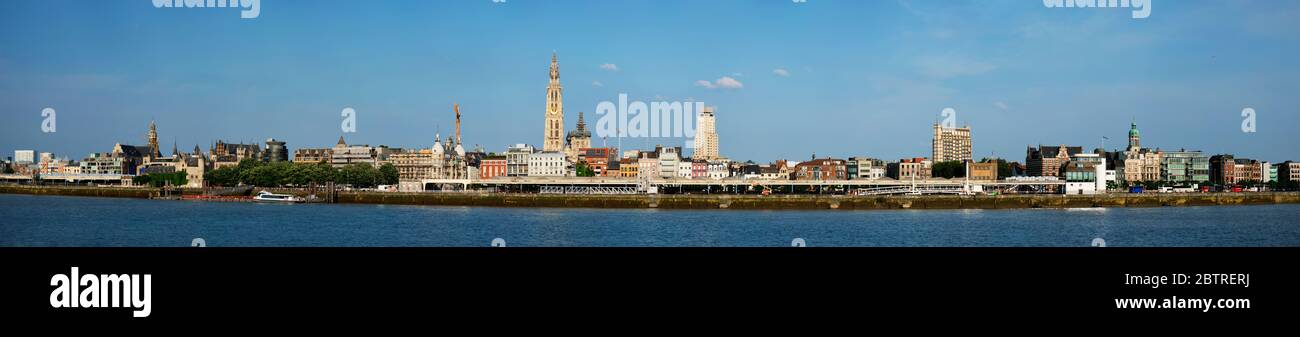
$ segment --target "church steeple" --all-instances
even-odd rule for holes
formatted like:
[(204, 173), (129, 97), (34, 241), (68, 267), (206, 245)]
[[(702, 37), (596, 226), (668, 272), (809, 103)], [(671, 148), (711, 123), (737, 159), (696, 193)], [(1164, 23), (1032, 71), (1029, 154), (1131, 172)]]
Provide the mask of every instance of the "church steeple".
[(559, 70), (557, 54), (553, 53), (552, 61), (550, 65), (549, 83), (547, 87), (547, 104), (545, 118), (543, 151), (564, 151), (565, 126), (564, 121), (562, 99), (562, 89), (559, 79)]
[(1140, 148), (1140, 134), (1135, 122), (1133, 122), (1129, 131), (1129, 149), (1134, 150)]
[(148, 144), (150, 153), (146, 155), (152, 158), (162, 157), (161, 156), (158, 144), (156, 126), (155, 121), (151, 120), (149, 127), (149, 131), (147, 135)]

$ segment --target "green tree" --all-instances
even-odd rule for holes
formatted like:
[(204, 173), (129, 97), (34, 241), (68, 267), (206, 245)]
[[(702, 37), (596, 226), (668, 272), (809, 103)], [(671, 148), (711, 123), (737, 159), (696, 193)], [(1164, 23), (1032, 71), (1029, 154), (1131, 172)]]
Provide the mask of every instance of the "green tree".
[(356, 188), (367, 188), (376, 186), (379, 180), (379, 174), (377, 169), (372, 165), (361, 163), (357, 163), (346, 166), (339, 170), (338, 182), (351, 185)]
[(956, 178), (965, 177), (965, 164), (960, 161), (946, 161), (933, 164), (931, 168), (933, 177), (948, 178)]
[(3, 173), (6, 174), (14, 174), (15, 172), (13, 168), (11, 167), (12, 166), (6, 165), (3, 170)]
[(237, 167), (229, 166), (207, 171), (204, 176), (204, 179), (207, 184), (214, 186), (235, 186), (239, 184), (240, 180), (240, 174)]
[(269, 165), (260, 165), (254, 167), (250, 170), (243, 172), (244, 182), (250, 185), (265, 187), (277, 187), (282, 185), (282, 172), (280, 167)]
[(153, 187), (160, 187), (169, 185), (174, 186), (185, 186), (188, 182), (187, 176), (185, 172), (174, 172), (172, 173), (157, 173), (135, 176), (137, 177), (132, 178), (133, 182), (138, 185), (147, 185)]
[(399, 179), (399, 174), (397, 170), (393, 164), (389, 163), (384, 163), (378, 170), (380, 184), (389, 185), (394, 185), (398, 183)]
[(575, 168), (576, 176), (581, 177), (594, 177), (595, 175), (594, 169), (588, 166), (585, 161), (581, 161), (577, 163)]

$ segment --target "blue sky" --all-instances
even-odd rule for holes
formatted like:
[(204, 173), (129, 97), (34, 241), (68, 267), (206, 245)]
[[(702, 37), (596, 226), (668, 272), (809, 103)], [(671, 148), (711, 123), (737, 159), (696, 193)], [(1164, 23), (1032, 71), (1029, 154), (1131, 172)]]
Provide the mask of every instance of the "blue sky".
[[(591, 115), (599, 101), (616, 100), (619, 92), (641, 100), (699, 100), (716, 107), (722, 154), (740, 160), (806, 159), (810, 156), (869, 156), (887, 159), (930, 155), (930, 126), (948, 106), (958, 111), (958, 124), (972, 125), (976, 157), (995, 155), (1021, 161), (1028, 144), (1066, 144), (1093, 147), (1122, 147), (1130, 121), (1137, 120), (1147, 146), (1196, 149), (1273, 161), (1299, 160), (1300, 99), (1296, 94), (1300, 1), (1154, 0), (1150, 18), (1132, 20), (1129, 9), (1046, 8), (1039, 0), (719, 1), (388, 1), (262, 0), (260, 18), (241, 20), (237, 9), (158, 9), (149, 1), (7, 1), (0, 17), (0, 150), (33, 149), (78, 159), (91, 152), (105, 152), (116, 142), (142, 144), (149, 119), (157, 120), (164, 150), (175, 141), (183, 151), (216, 139), (258, 141), (272, 137), (287, 141), (290, 148), (330, 146), (339, 138), (340, 110), (350, 106), (358, 112), (357, 133), (345, 135), (350, 143), (427, 148), (439, 129), (444, 137), (452, 131), (452, 103), (462, 104), (464, 141), (498, 152), (513, 143), (541, 144), (547, 71), (552, 51), (558, 52), (570, 130), (580, 110)], [(49, 106), (58, 112), (57, 133), (41, 133), (41, 110)], [(1257, 133), (1241, 133), (1241, 110), (1247, 107), (1257, 110)], [(670, 144), (681, 140), (624, 139), (625, 148)], [(725, 76), (742, 84), (741, 88), (703, 87), (697, 81), (715, 82)]]

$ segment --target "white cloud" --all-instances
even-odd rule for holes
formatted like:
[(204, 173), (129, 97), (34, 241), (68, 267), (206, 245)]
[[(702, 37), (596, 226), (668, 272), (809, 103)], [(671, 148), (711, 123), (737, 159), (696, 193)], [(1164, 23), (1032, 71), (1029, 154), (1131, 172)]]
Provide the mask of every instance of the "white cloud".
[(790, 72), (785, 69), (781, 68), (778, 68), (773, 70), (773, 74), (778, 75), (776, 76), (786, 77), (790, 76)]
[(593, 81), (592, 84), (592, 86), (597, 87), (601, 87), (605, 86), (599, 81)]
[(605, 63), (600, 65), (600, 69), (611, 71), (617, 71), (619, 70), (617, 65), (615, 64), (609, 63)]
[(739, 89), (743, 88), (743, 83), (729, 76), (725, 76), (715, 81), (711, 82), (707, 80), (697, 80), (694, 85), (712, 89)]
[(995, 106), (1004, 111), (1008, 109), (1008, 105), (1004, 102), (1000, 101), (997, 101), (993, 103), (994, 105)]

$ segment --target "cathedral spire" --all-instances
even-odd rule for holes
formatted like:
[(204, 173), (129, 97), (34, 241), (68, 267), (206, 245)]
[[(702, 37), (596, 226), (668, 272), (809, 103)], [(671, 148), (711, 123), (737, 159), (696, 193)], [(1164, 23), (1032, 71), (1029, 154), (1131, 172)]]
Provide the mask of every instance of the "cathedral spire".
[(562, 88), (559, 81), (559, 70), (557, 54), (553, 53), (552, 61), (550, 67), (549, 83), (547, 87), (546, 110), (545, 118), (543, 151), (564, 151), (564, 146), (565, 126), (564, 122), (562, 96)]
[(153, 158), (161, 157), (158, 144), (156, 126), (155, 121), (151, 120), (149, 127), (149, 131), (147, 135), (148, 144), (150, 153), (146, 156)]

